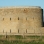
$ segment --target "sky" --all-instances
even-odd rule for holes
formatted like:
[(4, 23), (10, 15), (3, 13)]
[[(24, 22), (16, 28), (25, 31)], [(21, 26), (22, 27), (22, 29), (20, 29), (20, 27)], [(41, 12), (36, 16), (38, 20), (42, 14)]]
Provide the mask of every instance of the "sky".
[(44, 9), (44, 0), (0, 0), (0, 7), (5, 7), (16, 6), (39, 6)]
[[(0, 0), (0, 7), (14, 7), (14, 6), (40, 6), (41, 8), (44, 9), (44, 0)], [(43, 17), (43, 20), (44, 20), (44, 17)], [(43, 14), (44, 14), (44, 11)], [(43, 15), (44, 16), (44, 15)]]

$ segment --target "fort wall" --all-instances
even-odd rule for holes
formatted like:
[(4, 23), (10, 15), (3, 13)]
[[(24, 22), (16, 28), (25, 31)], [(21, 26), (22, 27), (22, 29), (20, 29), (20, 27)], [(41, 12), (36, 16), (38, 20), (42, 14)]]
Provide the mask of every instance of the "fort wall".
[(43, 26), (42, 23), (43, 22), (42, 19), (43, 21), (42, 16), (42, 12), (43, 12), (42, 8), (36, 7), (12, 7), (14, 8), (9, 7), (11, 8), (0, 8), (0, 32), (7, 32), (11, 33), (9, 32), (14, 33), (34, 33), (34, 29), (37, 33), (40, 31), (37, 31), (39, 28)]

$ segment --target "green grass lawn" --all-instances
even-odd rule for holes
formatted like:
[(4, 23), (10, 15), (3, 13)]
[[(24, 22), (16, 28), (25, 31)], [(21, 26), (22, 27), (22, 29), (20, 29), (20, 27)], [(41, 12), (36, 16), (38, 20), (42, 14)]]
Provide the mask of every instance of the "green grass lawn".
[(30, 41), (32, 42), (26, 41), (28, 42), (24, 41), (20, 41), (16, 40), (14, 41), (10, 41), (4, 40), (6, 41), (0, 41), (0, 44), (44, 44), (44, 42), (40, 41)]
[(7, 37), (6, 39), (5, 35), (0, 35), (0, 44), (44, 44), (44, 36), (42, 36), (42, 38), (39, 36), (26, 36), (16, 35), (14, 36), (15, 35), (10, 36), (12, 35), (7, 36)]

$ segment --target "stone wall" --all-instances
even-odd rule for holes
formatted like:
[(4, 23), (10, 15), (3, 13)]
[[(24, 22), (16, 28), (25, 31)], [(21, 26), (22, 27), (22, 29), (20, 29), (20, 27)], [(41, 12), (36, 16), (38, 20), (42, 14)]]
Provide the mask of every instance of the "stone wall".
[(35, 7), (30, 8), (32, 7), (26, 7), (22, 8), (24, 7), (18, 8), (20, 7), (15, 8), (17, 7), (11, 8), (12, 7), (8, 8), (0, 8), (0, 32), (5, 32), (18, 33), (32, 33), (30, 32), (34, 33), (34, 29), (38, 30), (37, 29), (38, 27), (42, 27), (42, 9), (38, 7), (33, 8)]

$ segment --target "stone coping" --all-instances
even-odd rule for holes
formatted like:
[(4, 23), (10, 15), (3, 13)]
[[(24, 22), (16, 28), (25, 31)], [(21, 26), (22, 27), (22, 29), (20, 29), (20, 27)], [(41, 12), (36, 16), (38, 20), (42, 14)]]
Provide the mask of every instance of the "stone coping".
[(7, 9), (16, 8), (40, 8), (41, 10), (41, 7), (39, 6), (13, 6), (15, 7), (12, 6), (10, 7), (0, 7), (0, 9), (5, 9), (9, 8)]

